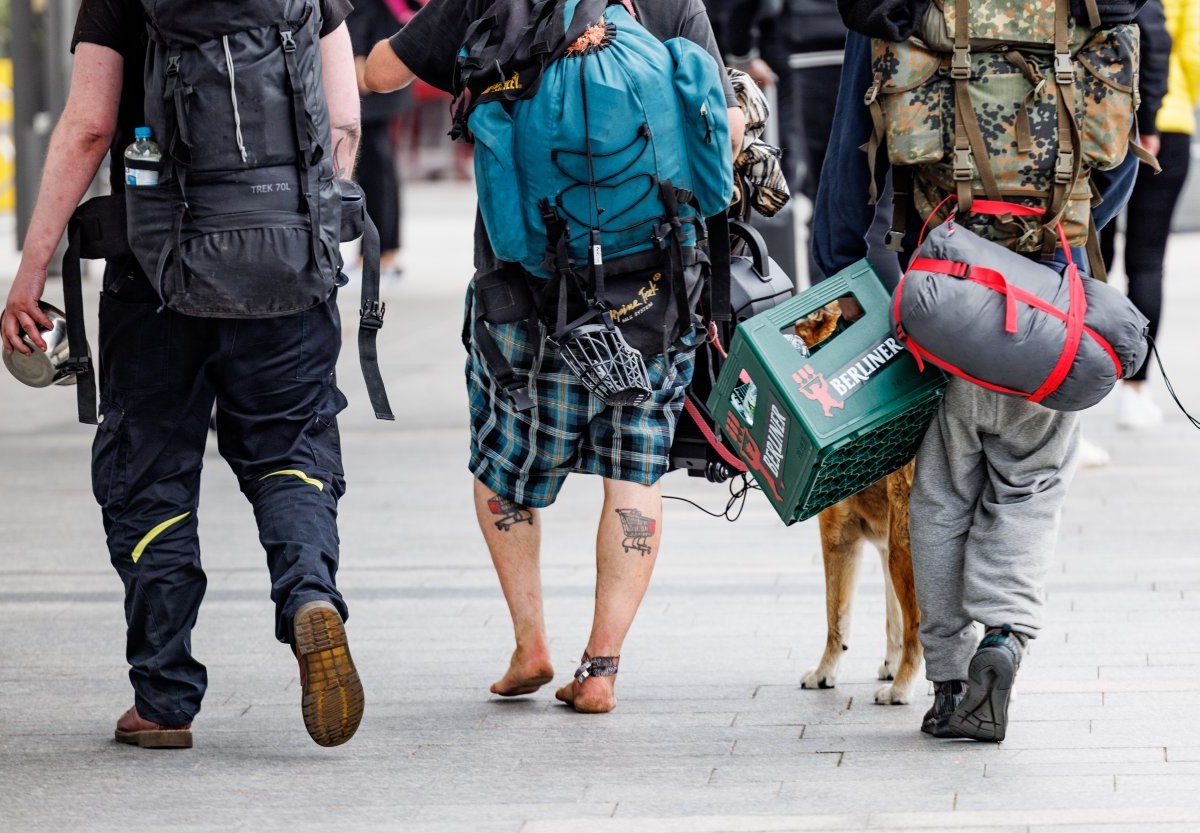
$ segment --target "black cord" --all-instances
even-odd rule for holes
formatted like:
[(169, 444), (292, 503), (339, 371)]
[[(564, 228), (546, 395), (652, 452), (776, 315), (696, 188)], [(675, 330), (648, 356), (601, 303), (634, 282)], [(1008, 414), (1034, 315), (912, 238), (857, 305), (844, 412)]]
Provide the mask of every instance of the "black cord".
[(1158, 365), (1166, 387), (1172, 398), (1180, 410), (1191, 423), (1195, 427), (1200, 429), (1200, 420), (1190, 414), (1183, 405), (1176, 394), (1163, 366), (1157, 347), (1153, 339), (1147, 336), (1150, 348)]
[[(730, 497), (724, 510), (718, 513), (708, 510), (692, 500), (678, 496), (664, 495), (662, 499), (679, 501), (689, 505), (714, 518), (723, 518), (730, 522), (737, 522), (744, 509), (747, 495), (753, 490), (761, 491), (761, 487), (750, 480), (749, 476), (744, 473), (739, 478), (731, 480), (729, 485)], [(736, 505), (736, 512), (732, 511)]]

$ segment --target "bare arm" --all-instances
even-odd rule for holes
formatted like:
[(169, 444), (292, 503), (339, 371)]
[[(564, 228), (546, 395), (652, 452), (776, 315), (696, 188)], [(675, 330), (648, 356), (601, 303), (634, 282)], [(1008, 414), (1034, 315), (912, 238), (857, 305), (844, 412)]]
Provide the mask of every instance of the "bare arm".
[(733, 159), (735, 163), (741, 152), (745, 134), (745, 115), (741, 107), (728, 107), (728, 117), (733, 153)]
[(351, 41), (347, 27), (344, 23), (321, 39), (322, 79), (329, 113), (333, 145), (333, 160), (335, 176), (348, 179), (352, 176), (361, 134), (360, 109), (357, 78)]
[(38, 332), (38, 325), (48, 328), (50, 323), (37, 304), (44, 290), (48, 267), (69, 220), (95, 175), (114, 138), (122, 83), (123, 57), (111, 48), (81, 42), (76, 49), (69, 95), (62, 116), (52, 134), (36, 204), (24, 244), (21, 261), (7, 300), (2, 328), (5, 353), (15, 349), (25, 354), (32, 352), (20, 338), (23, 329), (42, 350), (46, 346)]
[(361, 98), (371, 94), (372, 92), (365, 84), (365, 80), (366, 58), (357, 54), (354, 58), (357, 85), (359, 92)]
[(368, 88), (376, 92), (391, 92), (406, 87), (415, 79), (415, 75), (400, 59), (387, 41), (383, 40), (376, 44), (367, 59), (365, 75), (365, 83)]

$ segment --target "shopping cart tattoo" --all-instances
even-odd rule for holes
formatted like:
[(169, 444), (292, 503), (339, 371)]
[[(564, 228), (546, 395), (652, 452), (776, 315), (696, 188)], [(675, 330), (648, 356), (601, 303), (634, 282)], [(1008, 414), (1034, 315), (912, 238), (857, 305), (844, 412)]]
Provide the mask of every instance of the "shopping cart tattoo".
[(507, 531), (517, 524), (526, 523), (533, 525), (533, 516), (531, 511), (526, 507), (500, 495), (496, 495), (488, 500), (487, 504), (490, 512), (499, 518), (495, 522), (495, 526), (502, 531)]
[(624, 536), (622, 543), (625, 552), (637, 551), (644, 556), (651, 552), (651, 547), (647, 545), (646, 541), (655, 534), (656, 526), (656, 521), (643, 515), (637, 509), (616, 509), (622, 525)]

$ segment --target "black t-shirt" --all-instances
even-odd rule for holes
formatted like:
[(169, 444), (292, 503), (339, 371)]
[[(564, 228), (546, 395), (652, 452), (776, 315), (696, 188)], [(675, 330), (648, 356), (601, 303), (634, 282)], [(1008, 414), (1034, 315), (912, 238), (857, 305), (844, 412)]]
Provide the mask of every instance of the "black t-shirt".
[[(147, 38), (145, 13), (140, 0), (82, 0), (71, 44), (72, 53), (80, 42), (108, 47), (119, 53), (124, 60), (122, 92), (119, 106), (117, 129), (111, 150), (111, 166), (110, 177), (113, 193), (122, 192), (124, 188), (123, 166), (119, 163), (125, 147), (133, 141), (134, 128), (144, 123), (144, 109), (143, 76)], [(354, 7), (350, 0), (319, 0), (323, 20), (321, 36), (329, 34), (345, 20)]]
[[(367, 56), (376, 43), (392, 35), (401, 24), (383, 0), (358, 0), (352, 13), (346, 20), (356, 58)], [(409, 91), (403, 90), (384, 94), (374, 93), (361, 97), (361, 115), (363, 123), (385, 121), (406, 109), (409, 99)]]
[[(452, 92), (452, 79), (456, 56), (465, 38), (466, 31), (473, 22), (483, 16), (495, 0), (430, 0), (403, 29), (391, 37), (390, 44), (399, 58), (418, 78), (446, 92)], [(715, 40), (703, 0), (634, 0), (633, 4), (642, 26), (660, 40), (683, 37), (706, 49), (723, 68), (724, 62)], [(725, 89), (728, 106), (737, 106), (737, 101), (731, 85), (726, 78)]]

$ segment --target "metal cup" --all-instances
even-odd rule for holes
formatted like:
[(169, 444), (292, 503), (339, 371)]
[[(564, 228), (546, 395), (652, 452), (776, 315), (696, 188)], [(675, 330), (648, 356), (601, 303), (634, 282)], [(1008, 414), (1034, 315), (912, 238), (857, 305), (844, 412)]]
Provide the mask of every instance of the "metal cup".
[(62, 311), (42, 300), (38, 304), (54, 326), (49, 330), (41, 329), (41, 335), (46, 344), (45, 352), (39, 349), (27, 333), (21, 336), (32, 351), (30, 355), (24, 355), (16, 351), (3, 356), (4, 364), (15, 378), (27, 385), (34, 387), (45, 387), (53, 384), (66, 385), (76, 384), (77, 374), (66, 369), (69, 358), (66, 317)]

